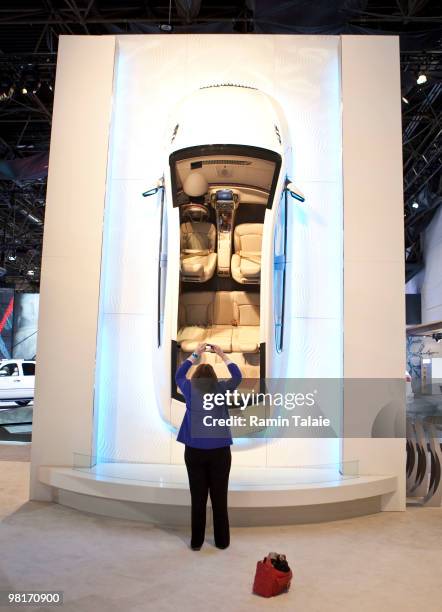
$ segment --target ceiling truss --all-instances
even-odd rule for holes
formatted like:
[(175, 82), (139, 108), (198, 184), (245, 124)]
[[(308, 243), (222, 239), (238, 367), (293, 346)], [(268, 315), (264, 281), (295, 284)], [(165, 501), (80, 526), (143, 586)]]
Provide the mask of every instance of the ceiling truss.
[[(442, 154), (442, 67), (441, 63), (442, 13), (439, 3), (429, 0), (350, 0), (333, 3), (339, 8), (330, 16), (330, 4), (322, 0), (315, 4), (315, 17), (306, 2), (267, 3), (263, 0), (184, 2), (180, 0), (157, 2), (146, 0), (26, 0), (20, 4), (12, 0), (2, 2), (0, 9), (0, 161), (24, 160), (36, 154), (47, 155), (49, 148), (57, 47), (59, 35), (158, 32), (167, 23), (177, 32), (195, 31), (254, 32), (312, 32), (329, 33), (395, 33), (401, 35), (401, 55), (404, 185), (404, 212), (407, 278), (411, 278), (423, 265), (421, 236), (442, 200), (441, 184)], [(0, 266), (8, 272), (0, 280), (1, 286), (13, 286), (20, 291), (38, 291), (39, 283), (45, 206), (46, 178), (0, 180)], [(427, 82), (418, 86), (416, 80), (420, 73), (427, 75)]]

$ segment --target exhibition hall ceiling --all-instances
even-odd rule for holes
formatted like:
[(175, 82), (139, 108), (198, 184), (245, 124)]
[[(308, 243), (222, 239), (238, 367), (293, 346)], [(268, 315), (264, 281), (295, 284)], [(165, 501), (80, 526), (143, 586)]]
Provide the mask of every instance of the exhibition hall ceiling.
[(38, 291), (44, 222), (46, 182), (58, 40), (59, 35), (79, 34), (90, 35), (137, 33), (186, 33), (365, 34), (400, 34), (401, 47), (404, 190), (404, 212), (407, 278), (411, 278), (422, 266), (421, 235), (441, 201), (442, 134), (441, 125), (442, 95), (442, 13), (439, 2), (431, 0), (319, 0), (313, 4), (298, 0), (290, 2), (269, 2), (265, 0), (250, 0), (222, 3), (211, 0), (140, 1), (91, 0), (3, 0), (0, 12), (0, 286), (14, 287), (21, 291)]

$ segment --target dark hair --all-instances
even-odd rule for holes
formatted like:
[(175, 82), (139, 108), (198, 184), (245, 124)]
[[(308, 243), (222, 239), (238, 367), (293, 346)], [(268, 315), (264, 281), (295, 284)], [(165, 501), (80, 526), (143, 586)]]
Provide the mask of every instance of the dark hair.
[(212, 393), (216, 392), (217, 387), (218, 383), (218, 379), (213, 367), (209, 364), (201, 364), (197, 366), (197, 367), (191, 379), (192, 383), (199, 392), (203, 394), (208, 393)]

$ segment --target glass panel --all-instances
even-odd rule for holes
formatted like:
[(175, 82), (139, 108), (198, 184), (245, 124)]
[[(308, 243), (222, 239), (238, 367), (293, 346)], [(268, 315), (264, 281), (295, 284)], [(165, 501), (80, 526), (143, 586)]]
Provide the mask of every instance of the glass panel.
[(213, 189), (218, 187), (243, 190), (251, 189), (257, 202), (263, 200), (268, 207), (272, 207), (272, 201), (281, 163), (281, 159), (279, 155), (269, 150), (240, 145), (228, 145), (222, 146), (209, 145), (176, 151), (170, 158), (174, 207), (197, 201), (198, 197), (185, 192), (182, 185), (197, 187), (205, 183)]
[(10, 363), (3, 366), (0, 370), (0, 375), (3, 376), (17, 376), (19, 375), (19, 371), (16, 363)]
[(23, 374), (26, 376), (34, 376), (35, 374), (35, 364), (31, 363), (24, 363), (22, 364), (23, 370)]
[[(327, 482), (338, 482), (359, 477), (359, 462), (356, 460), (334, 463), (271, 468), (235, 466), (231, 472), (229, 489), (244, 489), (248, 490), (277, 489), (304, 484)], [(174, 488), (188, 488), (188, 479), (184, 465), (162, 464), (154, 464), (102, 458), (97, 462), (97, 456), (78, 453), (74, 453), (73, 462), (73, 469), (101, 479), (139, 481), (163, 488), (170, 486)]]

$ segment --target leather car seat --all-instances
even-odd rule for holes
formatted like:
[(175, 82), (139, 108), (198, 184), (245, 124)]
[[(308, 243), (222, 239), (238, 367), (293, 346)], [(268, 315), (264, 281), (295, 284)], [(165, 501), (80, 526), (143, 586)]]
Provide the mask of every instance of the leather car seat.
[(234, 248), (235, 252), (232, 256), (231, 261), (231, 274), (235, 281), (242, 284), (257, 284), (260, 282), (261, 262), (261, 250), (262, 242), (263, 224), (259, 223), (246, 223), (235, 226), (234, 234)]
[(180, 228), (181, 240), (180, 255), (182, 280), (189, 282), (205, 282), (211, 278), (215, 271), (217, 259), (217, 254), (215, 253), (216, 237), (216, 230), (214, 225), (209, 222), (196, 222), (187, 221), (182, 223)]

